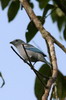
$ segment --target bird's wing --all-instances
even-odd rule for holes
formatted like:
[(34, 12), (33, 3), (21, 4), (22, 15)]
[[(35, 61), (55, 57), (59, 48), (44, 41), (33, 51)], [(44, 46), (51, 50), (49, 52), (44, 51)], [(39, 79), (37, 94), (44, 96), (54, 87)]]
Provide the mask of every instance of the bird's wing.
[(39, 53), (43, 55), (44, 55), (44, 58), (46, 56), (42, 51), (37, 48), (35, 48), (35, 47), (31, 45), (30, 47), (28, 46), (25, 47), (26, 50), (29, 50), (34, 52)]

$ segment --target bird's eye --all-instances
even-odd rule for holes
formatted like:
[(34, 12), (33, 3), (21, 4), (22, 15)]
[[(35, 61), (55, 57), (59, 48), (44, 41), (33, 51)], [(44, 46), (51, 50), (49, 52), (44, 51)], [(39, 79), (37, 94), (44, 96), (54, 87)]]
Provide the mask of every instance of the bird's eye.
[(15, 41), (18, 42), (18, 40)]

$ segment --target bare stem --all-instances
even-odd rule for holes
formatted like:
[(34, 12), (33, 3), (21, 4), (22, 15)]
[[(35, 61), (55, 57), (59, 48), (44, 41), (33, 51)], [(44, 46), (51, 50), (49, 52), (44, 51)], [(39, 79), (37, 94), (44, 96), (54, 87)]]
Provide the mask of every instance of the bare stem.
[(26, 55), (28, 58), (29, 63), (18, 54), (15, 49), (11, 46), (11, 48), (17, 55), (17, 56), (27, 64), (28, 64), (30, 68), (31, 68), (38, 78), (44, 87), (46, 88), (46, 84), (44, 84), (40, 77), (40, 76), (44, 78), (48, 79), (50, 78), (45, 75), (43, 75), (35, 69), (31, 62), (26, 50), (24, 46), (23, 44), (23, 46), (24, 50), (26, 54)]
[[(36, 27), (41, 33), (43, 37), (47, 42), (47, 44), (49, 48), (49, 53), (51, 61), (52, 67), (53, 67), (52, 74), (52, 78), (49, 79), (47, 83), (47, 87), (48, 87), (50, 88), (46, 88), (44, 93), (42, 97), (42, 100), (47, 100), (50, 90), (52, 85), (55, 81), (57, 77), (58, 70), (56, 57), (55, 52), (54, 43), (57, 44), (66, 54), (66, 48), (58, 41), (56, 39), (43, 27), (41, 22), (37, 17), (30, 6), (27, 0), (20, 0), (20, 1), (27, 13), (30, 18), (30, 20), (32, 20)], [(30, 34), (31, 36), (31, 33)], [(30, 63), (30, 60), (29, 61)], [(31, 63), (30, 64), (31, 66)]]
[(0, 73), (0, 77), (1, 77), (3, 82), (1, 86), (2, 89), (3, 85), (4, 87), (5, 81), (3, 77), (1, 71)]
[(32, 20), (36, 27), (41, 33), (43, 37), (43, 38), (47, 40), (47, 38), (51, 37), (55, 44), (57, 44), (66, 54), (66, 48), (57, 40), (43, 27), (41, 22), (37, 17), (35, 14), (27, 1), (28, 0), (19, 0), (23, 6), (26, 11), (26, 12), (28, 15), (30, 19), (31, 20)]

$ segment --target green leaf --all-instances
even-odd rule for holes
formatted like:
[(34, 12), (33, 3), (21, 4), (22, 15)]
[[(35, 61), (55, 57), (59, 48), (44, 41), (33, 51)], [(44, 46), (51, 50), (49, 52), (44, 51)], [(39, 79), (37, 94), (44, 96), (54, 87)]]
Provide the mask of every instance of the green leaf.
[(30, 4), (31, 8), (34, 8), (34, 4), (32, 2), (28, 3)]
[[(63, 26), (64, 26), (65, 20), (66, 20), (64, 16), (59, 17), (58, 15), (57, 18), (57, 23), (59, 31), (61, 31)], [(62, 20), (61, 21), (61, 19), (62, 19)]]
[(40, 9), (46, 8), (45, 7), (49, 1), (50, 0), (35, 0), (40, 3), (39, 4)]
[[(34, 89), (35, 95), (37, 98), (37, 100), (41, 100), (42, 96), (44, 93), (44, 87), (41, 83), (39, 79), (38, 79), (36, 76)], [(44, 66), (43, 64), (39, 70), (40, 73), (47, 76), (48, 77), (52, 76), (51, 75), (51, 71), (50, 67), (46, 64), (44, 64)], [(41, 79), (46, 85), (47, 80), (44, 79), (44, 77), (41, 77)]]
[(66, 24), (64, 30), (63, 34), (65, 41), (66, 39)]
[(28, 26), (27, 28), (28, 32), (26, 32), (25, 36), (26, 34), (26, 39), (28, 43), (36, 34), (38, 30), (37, 29), (32, 21), (31, 21)]
[[(66, 96), (66, 76), (65, 76), (59, 71), (58, 70), (58, 75), (56, 80), (56, 84), (57, 92), (55, 95), (53, 90), (53, 92), (52, 97), (56, 99), (56, 96), (55, 96), (57, 93), (57, 97), (60, 99), (58, 100), (62, 100), (61, 99), (65, 100), (62, 98), (65, 98)], [(36, 100), (41, 100), (42, 96), (44, 93), (44, 88), (39, 79), (36, 77), (35, 82), (34, 90), (36, 98), (38, 99)], [(52, 69), (47, 65), (45, 63), (44, 66), (43, 64), (39, 70), (40, 73), (47, 76), (47, 77), (51, 77), (52, 73)], [(48, 80), (45, 80), (42, 76), (41, 79), (46, 85), (47, 81)]]
[(32, 9), (33, 7), (34, 9), (34, 4), (30, 1), (32, 0), (28, 0), (28, 2)]
[(13, 20), (17, 14), (18, 11), (20, 6), (20, 2), (18, 0), (16, 1), (12, 1), (12, 2), (9, 7), (8, 12), (8, 20), (9, 22)]
[(53, 23), (57, 21), (57, 16), (55, 10), (51, 15), (51, 16)]
[(57, 93), (58, 97), (60, 100), (66, 97), (66, 80), (64, 75), (59, 71), (58, 72), (58, 76), (56, 82), (57, 89)]
[(0, 0), (1, 1), (1, 5), (3, 10), (7, 7), (10, 1), (11, 0)]
[(47, 4), (44, 10), (43, 15), (45, 17), (49, 10), (55, 8), (55, 6), (51, 4)]
[(52, 20), (53, 22), (57, 22), (58, 30), (61, 31), (66, 21), (66, 17), (62, 11), (58, 8), (56, 8), (56, 9), (51, 15)]
[[(26, 37), (27, 42), (28, 42), (35, 36), (38, 31), (38, 30), (34, 24), (33, 21), (30, 21), (30, 22), (27, 27), (27, 31), (25, 35)], [(37, 16), (38, 18), (42, 23), (43, 24), (44, 24), (44, 20), (41, 16)]]

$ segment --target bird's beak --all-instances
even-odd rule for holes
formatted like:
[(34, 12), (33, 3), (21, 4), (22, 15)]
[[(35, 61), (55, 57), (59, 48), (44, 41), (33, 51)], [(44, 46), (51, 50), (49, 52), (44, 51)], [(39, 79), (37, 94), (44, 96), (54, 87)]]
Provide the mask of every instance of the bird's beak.
[(10, 42), (10, 44), (13, 44), (13, 42)]

